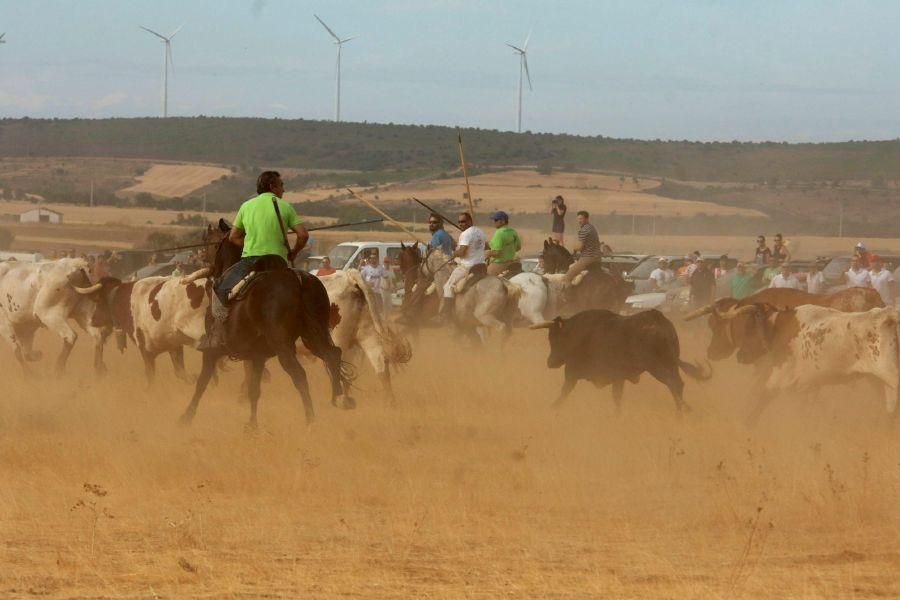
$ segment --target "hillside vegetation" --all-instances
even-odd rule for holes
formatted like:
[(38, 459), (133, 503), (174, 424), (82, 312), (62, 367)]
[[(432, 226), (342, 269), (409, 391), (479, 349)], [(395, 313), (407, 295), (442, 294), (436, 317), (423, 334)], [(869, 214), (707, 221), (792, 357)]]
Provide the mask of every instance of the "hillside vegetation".
[[(92, 156), (210, 162), (248, 167), (256, 165), (372, 171), (422, 169), (442, 171), (457, 168), (456, 130), (446, 127), (267, 119), (198, 117), (83, 120), (46, 120), (24, 119), (0, 121), (0, 156)], [(473, 164), (506, 166), (530, 164), (573, 169), (599, 169), (678, 179), (714, 182), (861, 180), (900, 179), (900, 140), (819, 144), (753, 143), (711, 143), (680, 141), (648, 141), (565, 135), (502, 132), (494, 130), (464, 129), (467, 157)]]

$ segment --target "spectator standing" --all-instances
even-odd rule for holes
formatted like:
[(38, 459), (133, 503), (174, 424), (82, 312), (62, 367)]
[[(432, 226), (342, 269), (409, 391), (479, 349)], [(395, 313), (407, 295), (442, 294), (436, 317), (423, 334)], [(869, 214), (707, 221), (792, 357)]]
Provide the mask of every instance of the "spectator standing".
[(714, 275), (717, 280), (726, 278), (730, 271), (728, 267), (728, 255), (720, 255), (718, 266), (714, 270)]
[(536, 267), (531, 272), (538, 275), (545, 275), (545, 268), (544, 259), (543, 255), (539, 255)]
[(567, 207), (562, 196), (558, 194), (551, 202), (551, 215), (552, 219), (551, 230), (551, 237), (563, 245), (563, 241), (565, 228), (565, 216), (567, 211)]
[(176, 265), (171, 274), (174, 277), (183, 277), (185, 274), (183, 267), (183, 263), (177, 260)]
[(386, 255), (383, 261), (384, 273), (382, 280), (382, 285), (381, 292), (383, 317), (388, 317), (392, 309), (392, 294), (395, 288), (396, 282), (396, 275), (392, 267), (392, 260)]
[(769, 285), (774, 277), (779, 274), (780, 270), (780, 266), (774, 256), (770, 254), (767, 259), (767, 264), (763, 272), (763, 282), (767, 285)]
[(753, 274), (747, 270), (745, 263), (739, 262), (736, 266), (735, 272), (729, 280), (731, 296), (736, 299), (740, 300), (750, 295), (752, 291), (752, 284)]
[(772, 251), (766, 246), (766, 237), (761, 235), (756, 238), (757, 246), (755, 250), (755, 255), (754, 262), (757, 267), (764, 267), (768, 264), (770, 256), (772, 255)]
[(851, 265), (849, 270), (844, 275), (844, 277), (848, 287), (871, 287), (871, 278), (870, 274), (866, 269), (862, 267), (862, 259), (858, 256), (854, 256), (851, 260)]
[(807, 292), (813, 294), (820, 294), (824, 293), (825, 287), (825, 279), (824, 275), (821, 271), (817, 262), (814, 262), (811, 267), (806, 279)]
[(871, 286), (878, 292), (886, 306), (891, 307), (895, 307), (896, 296), (895, 281), (892, 274), (889, 270), (883, 268), (883, 262), (879, 256), (872, 256), (872, 267), (869, 273), (870, 275)]
[(578, 274), (587, 269), (590, 265), (601, 261), (602, 257), (602, 251), (598, 233), (596, 229), (589, 221), (589, 215), (587, 211), (579, 211), (577, 214), (577, 220), (579, 224), (578, 241), (575, 245), (574, 250), (576, 253), (580, 253), (579, 257), (569, 268), (564, 279), (567, 284), (571, 284), (572, 281)]
[(781, 266), (781, 272), (773, 277), (769, 285), (770, 288), (779, 288), (800, 289), (800, 283), (797, 277), (793, 273), (793, 269), (789, 263), (783, 263)]
[(690, 276), (690, 291), (691, 305), (695, 308), (700, 308), (709, 304), (715, 300), (715, 280), (713, 272), (707, 265), (705, 260), (700, 256), (694, 264), (695, 268)]
[(858, 257), (860, 261), (860, 265), (863, 269), (867, 269), (871, 266), (873, 257), (874, 255), (868, 252), (863, 242), (859, 241), (854, 248), (853, 256)]
[(675, 277), (673, 272), (669, 267), (668, 259), (661, 257), (658, 261), (658, 265), (656, 269), (653, 270), (649, 276), (649, 281), (652, 283), (655, 290), (665, 289), (668, 285)]
[(443, 253), (448, 257), (452, 255), (453, 249), (453, 242), (452, 238), (445, 230), (443, 226), (443, 218), (435, 213), (430, 214), (428, 224), (429, 230), (432, 234), (432, 238), (428, 244), (430, 248), (440, 248)]
[(378, 263), (378, 258), (377, 254), (373, 253), (367, 257), (366, 264), (361, 268), (360, 272), (364, 280), (373, 291), (377, 303), (379, 304), (378, 311), (383, 311), (381, 306), (383, 281), (385, 273), (383, 266)]

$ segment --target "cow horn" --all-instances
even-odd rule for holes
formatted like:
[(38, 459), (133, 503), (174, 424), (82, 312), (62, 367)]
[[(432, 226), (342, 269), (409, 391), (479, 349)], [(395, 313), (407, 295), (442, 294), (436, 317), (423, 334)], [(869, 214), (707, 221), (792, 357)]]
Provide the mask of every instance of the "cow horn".
[(693, 311), (687, 314), (683, 318), (684, 321), (690, 321), (698, 318), (707, 314), (711, 313), (715, 308), (714, 303)]
[(549, 329), (553, 327), (556, 323), (553, 321), (547, 321), (542, 323), (530, 325), (528, 329), (534, 330), (545, 329)]
[(84, 287), (74, 286), (73, 287), (78, 294), (87, 295), (93, 294), (98, 291), (103, 287), (102, 283), (97, 283), (88, 287)]
[(741, 315), (757, 311), (757, 306), (754, 304), (744, 306), (740, 307), (735, 306), (723, 313), (716, 311), (718, 316), (727, 320), (733, 319)]
[(204, 277), (206, 277), (211, 273), (212, 269), (209, 267), (204, 267), (186, 276), (181, 279), (181, 284), (186, 285)]

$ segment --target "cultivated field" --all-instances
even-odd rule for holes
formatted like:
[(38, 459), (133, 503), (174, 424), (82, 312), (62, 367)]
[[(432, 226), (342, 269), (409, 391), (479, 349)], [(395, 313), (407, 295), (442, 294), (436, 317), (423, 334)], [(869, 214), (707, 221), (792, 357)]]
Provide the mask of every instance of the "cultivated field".
[(144, 192), (163, 197), (180, 197), (189, 195), (194, 191), (205, 186), (219, 178), (232, 174), (229, 169), (217, 166), (194, 164), (154, 164), (146, 173), (137, 177), (138, 183), (120, 191), (124, 193), (137, 193)]
[[(512, 170), (470, 177), (473, 198), (481, 200), (477, 209), (483, 212), (501, 209), (511, 212), (549, 212), (550, 200), (558, 194), (563, 195), (571, 210), (587, 210), (596, 214), (607, 214), (614, 211), (623, 214), (670, 216), (690, 216), (700, 213), (711, 215), (741, 215), (749, 217), (760, 217), (765, 215), (755, 210), (696, 201), (674, 199), (638, 192), (659, 186), (657, 180), (622, 178), (601, 174), (556, 172), (546, 176), (529, 170)], [(465, 181), (462, 177), (384, 186), (365, 194), (372, 201), (377, 194), (379, 202), (393, 202), (410, 198), (414, 196), (426, 202), (450, 199), (464, 203)]]
[[(307, 431), (294, 390), (273, 362), (271, 383), (264, 384), (258, 435), (242, 433), (249, 408), (237, 400), (241, 369), (234, 364), (204, 400), (192, 429), (176, 425), (191, 388), (165, 376), (171, 367), (163, 363), (158, 385), (147, 389), (135, 348), (108, 356), (111, 375), (97, 382), (89, 371), (90, 349), (79, 341), (67, 376), (25, 381), (17, 368), (8, 369), (0, 411), (0, 596), (7, 598), (363, 597), (748, 598), (896, 597), (900, 595), (899, 434), (886, 431), (883, 404), (867, 385), (841, 387), (815, 398), (786, 398), (774, 404), (756, 429), (744, 428), (751, 372), (730, 362), (717, 363), (711, 383), (688, 382), (685, 395), (695, 412), (678, 421), (666, 389), (645, 375), (639, 386), (627, 385), (623, 416), (615, 417), (609, 393), (582, 383), (560, 413), (549, 409), (563, 374), (545, 369), (546, 333), (518, 330), (507, 349), (467, 350), (431, 331), (416, 346), (412, 364), (395, 377), (399, 407), (386, 408), (371, 374), (362, 369), (356, 411), (343, 412), (328, 405), (322, 365), (308, 365), (319, 421)], [(702, 357), (702, 326), (683, 333), (683, 357)], [(54, 353), (60, 344), (42, 332), (38, 346)], [(4, 344), (0, 359), (12, 366), (12, 354)], [(188, 351), (189, 367), (197, 369), (196, 353)], [(53, 366), (47, 361), (36, 366), (48, 374)]]

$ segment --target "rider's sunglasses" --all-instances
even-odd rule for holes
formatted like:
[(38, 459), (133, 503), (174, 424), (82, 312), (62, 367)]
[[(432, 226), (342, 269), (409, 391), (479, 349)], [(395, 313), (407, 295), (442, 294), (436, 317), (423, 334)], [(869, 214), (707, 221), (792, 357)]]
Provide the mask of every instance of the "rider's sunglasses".
[(439, 224), (439, 221), (430, 220), (429, 223), (430, 224), (435, 224), (433, 225)]

